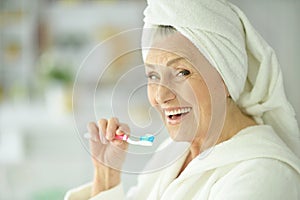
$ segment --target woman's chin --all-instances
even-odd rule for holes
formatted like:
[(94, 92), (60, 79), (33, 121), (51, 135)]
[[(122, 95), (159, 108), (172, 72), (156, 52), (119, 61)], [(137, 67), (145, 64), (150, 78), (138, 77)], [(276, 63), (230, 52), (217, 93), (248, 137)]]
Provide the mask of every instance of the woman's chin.
[(173, 141), (178, 142), (187, 142), (191, 143), (193, 140), (194, 139), (190, 139), (185, 136), (181, 135), (177, 135), (169, 134), (170, 137)]

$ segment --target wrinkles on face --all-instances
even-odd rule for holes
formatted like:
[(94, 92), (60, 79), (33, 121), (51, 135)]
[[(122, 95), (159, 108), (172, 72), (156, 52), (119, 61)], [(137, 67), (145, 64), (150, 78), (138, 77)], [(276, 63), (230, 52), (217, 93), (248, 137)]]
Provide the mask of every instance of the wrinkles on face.
[[(200, 112), (207, 113), (210, 108), (209, 105), (210, 99), (206, 85), (200, 74), (185, 57), (180, 56), (176, 54), (159, 49), (150, 50), (145, 64), (146, 68), (146, 74), (148, 78), (148, 95), (151, 105), (159, 111), (165, 124), (169, 131), (171, 138), (182, 141), (192, 141), (198, 133), (197, 129), (200, 124), (200, 116), (206, 115)], [(176, 116), (168, 115), (167, 117), (165, 113), (176, 113)]]
[(221, 77), (217, 71), (208, 61), (203, 55), (189, 40), (179, 33), (175, 33), (156, 43), (150, 49), (146, 58), (145, 63), (146, 74), (148, 78), (148, 97), (152, 106), (156, 108), (161, 115), (171, 138), (177, 141), (185, 141), (190, 142), (195, 146), (201, 147), (204, 142), (209, 141), (209, 145), (202, 146), (209, 146), (217, 141), (222, 129), (225, 112), (225, 102), (224, 100), (226, 95), (224, 83)]

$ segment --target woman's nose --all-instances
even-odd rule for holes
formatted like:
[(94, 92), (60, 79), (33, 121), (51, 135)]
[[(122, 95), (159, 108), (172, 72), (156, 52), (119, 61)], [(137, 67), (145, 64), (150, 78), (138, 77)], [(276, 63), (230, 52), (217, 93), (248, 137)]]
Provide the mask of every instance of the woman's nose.
[(157, 103), (162, 104), (166, 103), (176, 98), (176, 96), (174, 92), (167, 86), (160, 84), (158, 84), (157, 87), (156, 95), (156, 99)]

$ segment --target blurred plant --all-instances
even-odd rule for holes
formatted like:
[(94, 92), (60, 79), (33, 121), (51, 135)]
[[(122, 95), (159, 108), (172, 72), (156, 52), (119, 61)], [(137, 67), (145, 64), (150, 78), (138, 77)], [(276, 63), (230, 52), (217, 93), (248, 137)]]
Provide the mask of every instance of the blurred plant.
[(72, 83), (73, 79), (72, 73), (68, 66), (66, 66), (62, 64), (58, 64), (53, 66), (48, 70), (47, 71), (45, 75), (46, 80), (51, 81), (57, 82), (62, 84), (63, 85), (69, 85)]
[(59, 113), (70, 112), (72, 108), (72, 86), (74, 78), (73, 74), (72, 65), (67, 62), (61, 61), (63, 60), (56, 59), (51, 55), (46, 53), (41, 56), (39, 66), (41, 74), (40, 75), (42, 86), (45, 96), (46, 103), (50, 110), (54, 112)]
[(68, 63), (54, 59), (50, 56), (46, 54), (45, 53), (42, 57), (41, 55), (40, 65), (41, 73), (41, 77), (46, 85), (54, 83), (55, 84), (59, 84), (63, 86), (70, 86), (73, 82), (74, 79), (73, 72), (71, 69), (71, 67)]

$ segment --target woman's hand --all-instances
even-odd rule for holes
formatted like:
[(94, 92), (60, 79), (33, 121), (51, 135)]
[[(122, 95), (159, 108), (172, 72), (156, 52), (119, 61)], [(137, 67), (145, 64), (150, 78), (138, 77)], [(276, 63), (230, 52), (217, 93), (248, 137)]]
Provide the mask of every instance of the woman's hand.
[(108, 120), (106, 119), (101, 119), (96, 123), (92, 122), (88, 124), (88, 130), (91, 135), (90, 146), (94, 168), (94, 182), (92, 192), (92, 196), (94, 196), (102, 191), (107, 190), (119, 184), (120, 182), (120, 170), (125, 159), (126, 151), (128, 147), (128, 143), (124, 141), (119, 140), (115, 140), (115, 135), (129, 135), (130, 131), (129, 127), (125, 124), (119, 122), (117, 118), (112, 118)]

